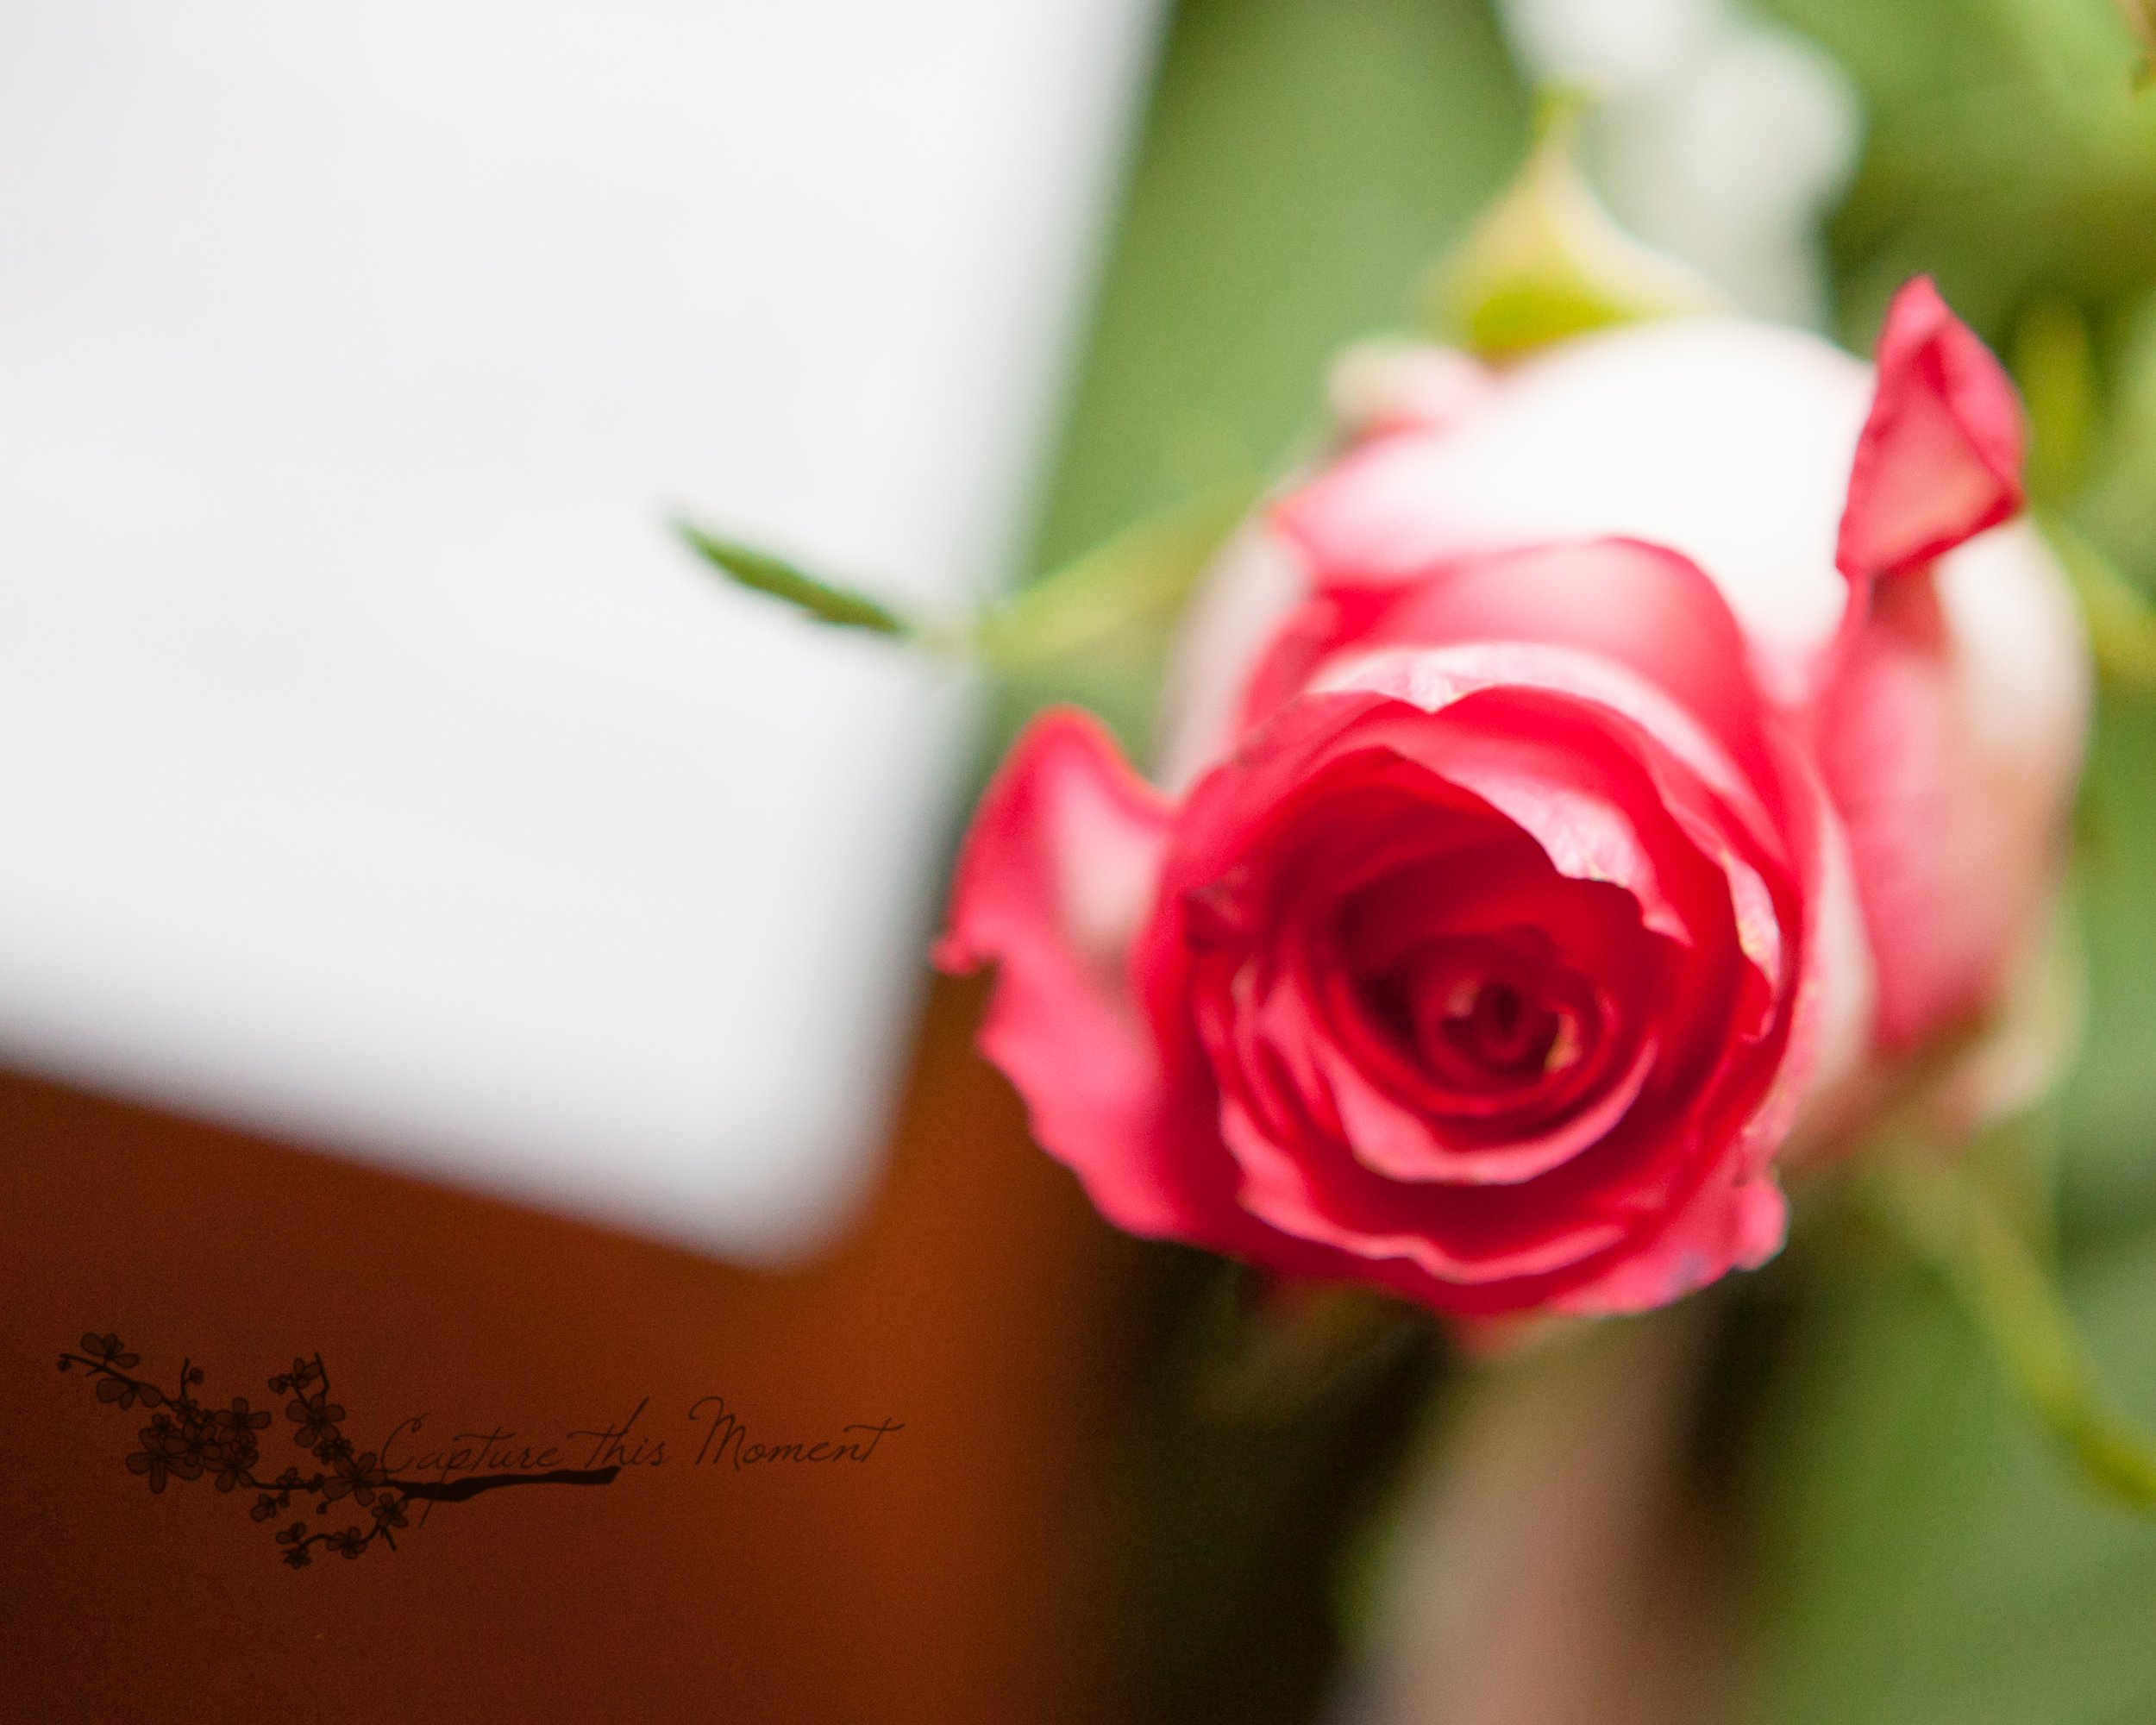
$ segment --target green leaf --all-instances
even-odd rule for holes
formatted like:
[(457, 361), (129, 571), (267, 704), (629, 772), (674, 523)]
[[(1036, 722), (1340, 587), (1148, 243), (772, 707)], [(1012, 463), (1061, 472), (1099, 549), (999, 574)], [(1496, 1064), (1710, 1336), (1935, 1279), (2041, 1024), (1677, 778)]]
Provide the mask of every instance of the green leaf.
[(1424, 320), (1435, 334), (1489, 358), (1503, 358), (1601, 328), (1667, 316), (1730, 310), (1729, 299), (1702, 274), (1624, 233), (1595, 198), (1576, 167), (1576, 133), (1587, 96), (1577, 88), (1558, 88), (1542, 95), (1531, 152), (1516, 181), (1428, 279), (1424, 295)]
[(740, 586), (788, 603), (820, 622), (911, 640), (922, 640), (926, 633), (922, 626), (868, 596), (810, 574), (788, 561), (759, 549), (713, 536), (687, 522), (677, 522), (674, 527), (685, 543), (727, 578)]

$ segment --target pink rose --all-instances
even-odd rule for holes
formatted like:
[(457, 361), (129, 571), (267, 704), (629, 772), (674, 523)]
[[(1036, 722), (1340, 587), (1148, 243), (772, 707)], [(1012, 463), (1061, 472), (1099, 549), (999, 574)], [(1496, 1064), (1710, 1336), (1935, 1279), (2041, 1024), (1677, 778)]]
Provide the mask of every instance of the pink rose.
[(1131, 1232), (1189, 1241), (1286, 1272), (1376, 1282), (1453, 1314), (1633, 1310), (1661, 1303), (1777, 1250), (1787, 1217), (1775, 1170), (1800, 1119), (1830, 1121), (1896, 1063), (1993, 1012), (2051, 893), (2087, 707), (2084, 647), (2059, 574), (2019, 511), (2021, 417), (1998, 365), (1921, 280), (1896, 299), (1874, 372), (1810, 336), (1734, 320), (1665, 322), (1570, 342), (1495, 375), (1431, 348), (1352, 355), (1335, 383), (1350, 442), (1230, 549), (1193, 612), (1171, 697), (1165, 794), (1134, 775), (1090, 718), (1059, 711), (1034, 724), (988, 789), (963, 852), (941, 964), (1000, 967), (981, 1046), (1026, 1098), (1038, 1142), (1075, 1170), (1106, 1216)]

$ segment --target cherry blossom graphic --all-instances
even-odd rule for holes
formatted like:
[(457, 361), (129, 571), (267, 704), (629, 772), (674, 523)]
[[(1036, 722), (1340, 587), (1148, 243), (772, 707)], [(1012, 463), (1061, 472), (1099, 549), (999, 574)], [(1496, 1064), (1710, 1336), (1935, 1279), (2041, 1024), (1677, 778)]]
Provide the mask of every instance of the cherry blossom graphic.
[(122, 1410), (150, 1410), (123, 1465), (159, 1496), (174, 1481), (190, 1484), (208, 1478), (221, 1493), (251, 1492), (250, 1518), (260, 1524), (277, 1521), (298, 1502), (312, 1503), (315, 1516), (327, 1517), (346, 1501), (366, 1519), (338, 1527), (294, 1519), (279, 1527), (274, 1536), (280, 1562), (295, 1570), (309, 1567), (318, 1551), (355, 1561), (379, 1543), (394, 1551), (398, 1531), (409, 1531), (411, 1502), (458, 1502), (496, 1488), (517, 1484), (606, 1485), (618, 1476), (620, 1466), (496, 1473), (451, 1481), (403, 1478), (389, 1472), (377, 1452), (359, 1449), (342, 1430), (348, 1410), (331, 1396), (329, 1373), (320, 1354), (292, 1359), (291, 1368), (266, 1378), (270, 1396), (282, 1399), (293, 1443), (306, 1453), (315, 1467), (287, 1466), (269, 1476), (260, 1449), (275, 1416), (240, 1395), (215, 1408), (197, 1394), (205, 1373), (185, 1358), (172, 1390), (135, 1374), (142, 1361), (113, 1333), (91, 1331), (57, 1358), (60, 1371), (83, 1371), (94, 1383), (97, 1400)]

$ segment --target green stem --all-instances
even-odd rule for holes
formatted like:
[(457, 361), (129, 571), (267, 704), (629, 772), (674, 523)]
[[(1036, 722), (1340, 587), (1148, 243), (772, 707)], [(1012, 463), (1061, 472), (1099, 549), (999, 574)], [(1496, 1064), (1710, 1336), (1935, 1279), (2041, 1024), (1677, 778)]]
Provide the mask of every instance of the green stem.
[(1211, 556), (1257, 495), (1255, 482), (1216, 487), (1136, 524), (972, 618), (950, 621), (909, 616), (850, 587), (825, 580), (765, 551), (677, 522), (675, 530), (688, 546), (733, 583), (787, 603), (824, 624), (879, 634), (932, 652), (975, 659), (996, 673), (1010, 674), (1082, 652), (1133, 624), (1165, 619), (1181, 604)]
[(1885, 1157), (1869, 1182), (1866, 1195), (1877, 1218), (1940, 1276), (1990, 1351), (2003, 1376), (2096, 1490), (2139, 1514), (2156, 1514), (2156, 1440), (2115, 1403), (2049, 1267), (2004, 1218), (1980, 1181), (1962, 1162), (1943, 1163), (1918, 1153)]
[(1244, 481), (1214, 487), (1129, 526), (1056, 569), (1018, 590), (975, 624), (970, 639), (981, 661), (1000, 673), (1021, 670), (1085, 650), (1133, 624), (1166, 619), (1180, 607), (1213, 554), (1257, 497), (1257, 485)]

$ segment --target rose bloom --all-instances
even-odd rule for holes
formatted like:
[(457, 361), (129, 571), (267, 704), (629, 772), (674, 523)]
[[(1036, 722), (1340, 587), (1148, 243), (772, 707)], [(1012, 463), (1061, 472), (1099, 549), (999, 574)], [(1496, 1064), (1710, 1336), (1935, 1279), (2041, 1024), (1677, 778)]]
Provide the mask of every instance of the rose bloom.
[(1038, 1142), (1075, 1170), (1105, 1216), (1131, 1233), (1192, 1242), (1284, 1273), (1376, 1283), (1451, 1314), (1652, 1308), (1776, 1252), (1787, 1226), (1777, 1169), (1847, 1126), (1895, 1080), (1996, 1020), (2054, 892), (2088, 709), (2086, 651), (2062, 575), (2021, 511), (2021, 413), (1998, 363), (1921, 279), (1891, 306), (1874, 368), (1809, 335), (1732, 318), (1665, 321), (1568, 342), (1499, 373), (1432, 347), (1351, 353), (1333, 379), (1342, 443), (1231, 544), (1193, 607), (1171, 688), (1162, 790), (1134, 774), (1094, 720), (1057, 710), (1031, 726), (987, 792), (961, 859), (941, 964), (999, 967), (981, 1045), (1024, 1095)]

